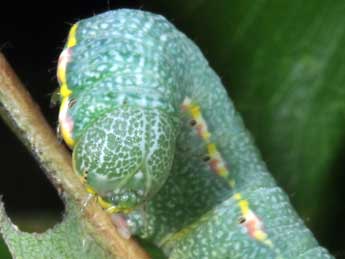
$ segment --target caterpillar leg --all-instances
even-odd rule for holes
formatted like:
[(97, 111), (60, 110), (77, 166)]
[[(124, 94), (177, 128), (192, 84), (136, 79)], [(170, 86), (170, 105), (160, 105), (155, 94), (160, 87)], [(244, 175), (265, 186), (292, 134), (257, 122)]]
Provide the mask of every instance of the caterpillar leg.
[(125, 217), (124, 213), (126, 214), (130, 212), (132, 210), (117, 207), (110, 203), (106, 201), (100, 196), (96, 194), (97, 198), (97, 201), (100, 205), (107, 213), (111, 214), (111, 218), (113, 223), (116, 227), (118, 231), (118, 232), (123, 238), (128, 239), (131, 237), (131, 233), (128, 225), (127, 222), (126, 215)]
[(127, 220), (125, 215), (118, 213), (114, 214), (112, 214), (111, 217), (113, 223), (116, 227), (118, 231), (118, 232), (123, 238), (128, 239), (131, 237), (131, 232), (128, 225)]
[(113, 223), (116, 227), (119, 233), (123, 238), (128, 239), (131, 237), (131, 233), (128, 226), (127, 222), (126, 217), (123, 213), (127, 214), (128, 213), (132, 211), (131, 209), (118, 207), (106, 201), (99, 195), (97, 193), (92, 187), (87, 184), (87, 172), (84, 172), (82, 176), (80, 178), (81, 182), (86, 186), (86, 191), (90, 194), (84, 203), (83, 208), (85, 208), (90, 200), (95, 197), (98, 203), (107, 213), (111, 214), (111, 218)]
[(104, 200), (101, 196), (97, 195), (97, 200), (101, 207), (107, 212), (111, 214), (118, 213), (122, 213), (127, 214), (131, 212), (132, 210), (132, 209), (120, 207), (118, 207)]

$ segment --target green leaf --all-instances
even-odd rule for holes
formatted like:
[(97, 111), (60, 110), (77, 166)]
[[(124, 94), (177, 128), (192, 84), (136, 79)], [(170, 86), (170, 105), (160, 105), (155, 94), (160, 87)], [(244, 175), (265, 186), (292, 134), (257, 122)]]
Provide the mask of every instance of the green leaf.
[(11, 257), (11, 256), (6, 246), (6, 245), (2, 239), (0, 239), (0, 258), (5, 259), (10, 259)]
[(68, 202), (69, 207), (65, 216), (63, 222), (43, 233), (28, 233), (20, 231), (11, 221), (6, 214), (2, 203), (0, 203), (0, 231), (6, 243), (14, 258), (21, 259), (30, 258), (41, 259), (72, 258), (84, 258), (88, 259), (99, 258), (110, 258), (109, 254), (105, 250), (98, 246), (93, 237), (85, 231), (85, 225), (86, 223), (81, 215), (81, 211), (74, 207), (72, 202)]
[(195, 40), (228, 87), (228, 91), (236, 106), (254, 137), (270, 170), (278, 181), (291, 196), (293, 202), (302, 216), (311, 220), (307, 223), (320, 233), (329, 227), (329, 216), (323, 213), (336, 209), (335, 205), (330, 209), (328, 201), (335, 199), (332, 188), (329, 183), (334, 175), (333, 168), (337, 168), (336, 161), (344, 144), (345, 106), (344, 102), (345, 92), (343, 85), (344, 80), (345, 56), (343, 49), (345, 45), (344, 21), (345, 1), (328, 2), (317, 0), (309, 3), (297, 0), (283, 1), (266, 0), (254, 1), (227, 0), (221, 1), (180, 1), (155, 2), (154, 10), (168, 16), (182, 31)]

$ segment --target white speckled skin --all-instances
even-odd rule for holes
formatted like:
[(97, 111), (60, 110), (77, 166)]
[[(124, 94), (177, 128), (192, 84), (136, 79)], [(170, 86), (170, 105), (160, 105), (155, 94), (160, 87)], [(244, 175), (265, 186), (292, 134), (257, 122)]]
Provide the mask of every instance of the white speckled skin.
[[(72, 48), (72, 60), (67, 67), (67, 81), (73, 97), (78, 102), (68, 111), (74, 122), (73, 136), (77, 144), (74, 155), (77, 170), (88, 169), (88, 183), (115, 205), (119, 202), (118, 193), (136, 196), (126, 200), (127, 204), (135, 206), (145, 203), (142, 207), (128, 215), (128, 223), (135, 233), (162, 246), (170, 257), (175, 259), (214, 259), (239, 258), (243, 259), (296, 258), (334, 258), (323, 248), (319, 247), (317, 242), (290, 205), (288, 198), (271, 177), (240, 117), (234, 108), (219, 78), (210, 67), (197, 46), (163, 17), (142, 11), (125, 9), (108, 12), (80, 21), (76, 35), (77, 45)], [(230, 170), (231, 175), (236, 182), (236, 190), (232, 190), (212, 172), (202, 158), (206, 152), (204, 143), (190, 127), (188, 116), (179, 110), (185, 96), (199, 104), (211, 135), (212, 142), (216, 144)], [(265, 246), (249, 236), (239, 221), (240, 211), (232, 195), (235, 191), (242, 194), (263, 222), (266, 231), (274, 247)], [(147, 152), (142, 152), (138, 147), (143, 139), (154, 141), (163, 136), (161, 141), (151, 144), (157, 155), (157, 170), (148, 170), (142, 175), (156, 174), (157, 185), (152, 184), (144, 186), (137, 166)], [(145, 199), (138, 200), (138, 191), (145, 189)], [(120, 121), (126, 126), (121, 130), (114, 130)], [(122, 182), (129, 173), (134, 181)], [(131, 133), (134, 141), (125, 143)], [(168, 180), (163, 184), (172, 166)], [(144, 121), (153, 120), (145, 126)], [(160, 125), (158, 131), (155, 122)]]

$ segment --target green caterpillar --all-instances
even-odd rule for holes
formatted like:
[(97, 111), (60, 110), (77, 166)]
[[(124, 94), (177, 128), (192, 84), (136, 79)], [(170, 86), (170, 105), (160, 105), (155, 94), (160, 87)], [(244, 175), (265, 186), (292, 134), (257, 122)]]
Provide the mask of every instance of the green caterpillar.
[(288, 198), (276, 184), (268, 172), (219, 78), (211, 68), (197, 46), (163, 17), (144, 11), (123, 9), (104, 13), (78, 22), (71, 28), (66, 45), (60, 57), (57, 73), (60, 85), (61, 104), (59, 116), (60, 131), (65, 141), (73, 150), (73, 167), (91, 193), (96, 194), (101, 205), (110, 212), (124, 214), (127, 226), (134, 234), (153, 241), (164, 249), (169, 258), (183, 259), (266, 258), (334, 258), (317, 242), (290, 205)]

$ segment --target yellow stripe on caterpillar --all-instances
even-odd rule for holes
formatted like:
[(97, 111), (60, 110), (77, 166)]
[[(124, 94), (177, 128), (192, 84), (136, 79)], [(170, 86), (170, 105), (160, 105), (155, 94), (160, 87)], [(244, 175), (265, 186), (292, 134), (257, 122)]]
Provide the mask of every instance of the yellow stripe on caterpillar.
[(60, 94), (62, 98), (64, 98), (69, 97), (72, 93), (72, 92), (68, 87), (66, 83), (65, 83), (61, 85), (60, 90)]
[(67, 44), (66, 44), (68, 48), (75, 46), (77, 43), (76, 34), (78, 26), (78, 23), (75, 23), (71, 28), (69, 32), (68, 41), (67, 39)]
[(73, 127), (73, 122), (72, 118), (68, 115), (69, 99), (68, 97), (64, 97), (62, 101), (60, 108), (59, 115), (59, 125), (62, 138), (63, 138), (67, 145), (72, 149), (75, 144), (75, 142), (72, 135)]

